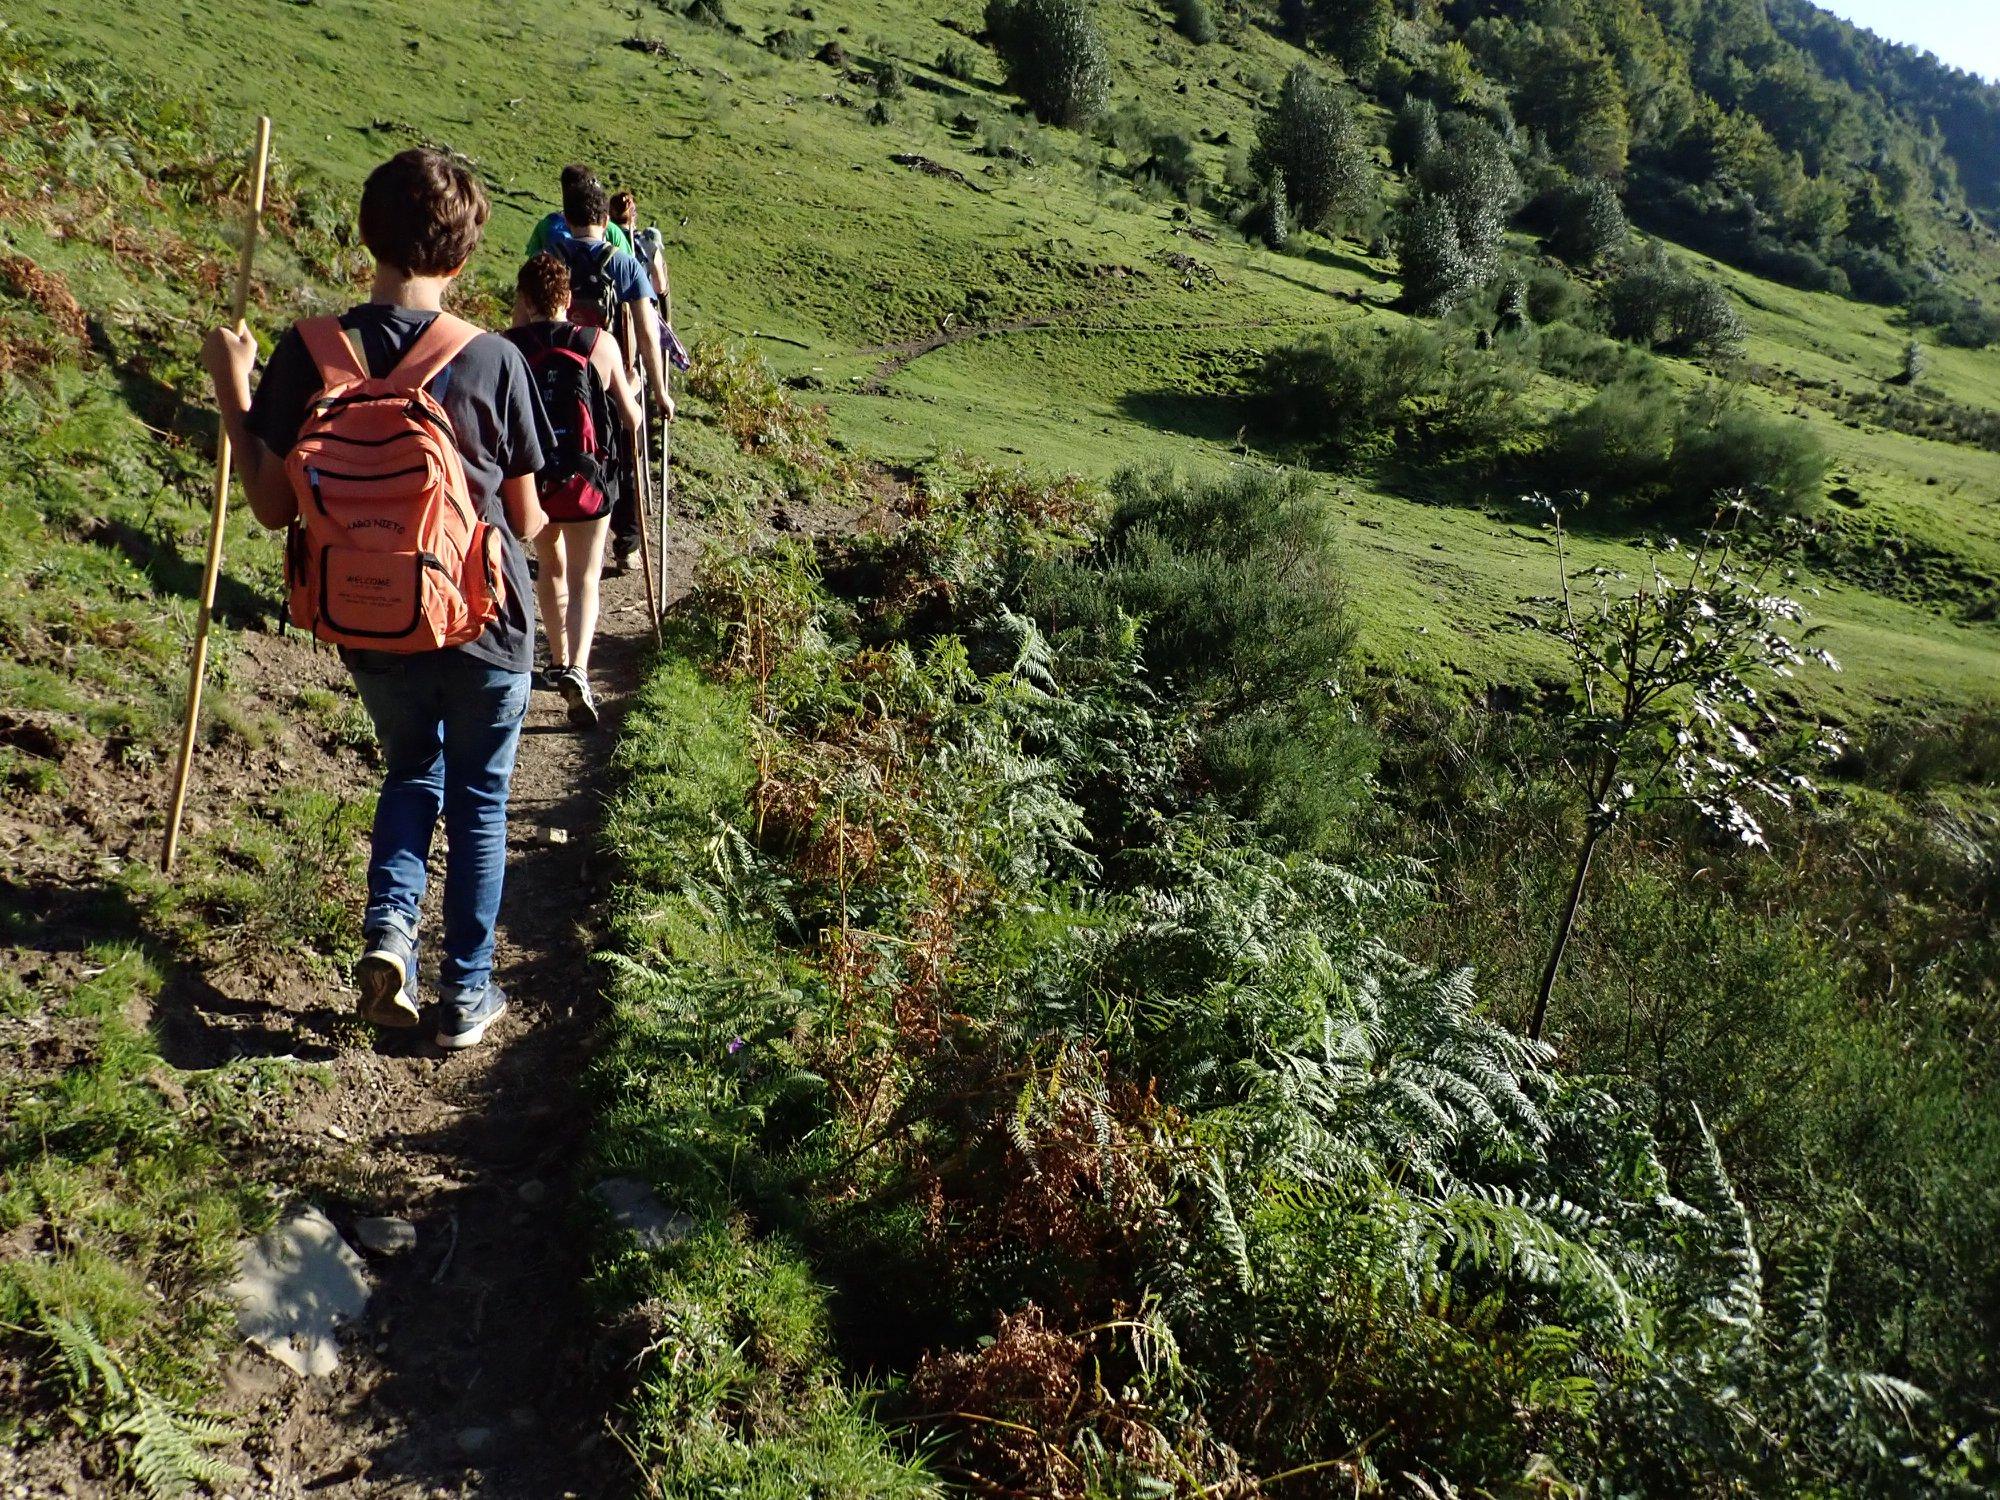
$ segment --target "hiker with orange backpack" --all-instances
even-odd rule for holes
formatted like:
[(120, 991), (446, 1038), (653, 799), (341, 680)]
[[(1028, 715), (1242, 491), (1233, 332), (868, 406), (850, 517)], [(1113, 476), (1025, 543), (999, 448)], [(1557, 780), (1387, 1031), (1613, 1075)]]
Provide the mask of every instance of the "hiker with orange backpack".
[(252, 399), (255, 340), (226, 327), (212, 331), (202, 349), (253, 514), (264, 526), (285, 530), (290, 620), (339, 647), (374, 726), (385, 767), (372, 835), (363, 955), (355, 970), (361, 1016), (380, 1027), (418, 1026), (418, 932), (428, 853), (441, 812), (448, 836), (436, 1043), (447, 1050), (477, 1045), (508, 1004), (490, 975), (505, 871), (509, 787), (530, 687), (534, 618), (522, 543), (544, 525), (535, 481), (555, 443), (526, 362), (516, 347), (442, 311), (442, 297), (480, 241), (489, 212), (485, 193), (468, 169), (441, 151), (412, 148), (378, 167), (365, 182), (358, 215), (361, 238), (377, 262), (370, 300), (336, 317), (307, 318), (279, 339)]
[(573, 324), (566, 316), (572, 289), (567, 269), (556, 256), (545, 251), (528, 260), (517, 277), (514, 325), (504, 336), (523, 352), (555, 435), (555, 445), (538, 480), (541, 503), (550, 523), (535, 539), (538, 591), (554, 686), (566, 701), (570, 723), (580, 729), (595, 728), (599, 716), (587, 673), (599, 608), (599, 574), (618, 481), (618, 454), (630, 447), (643, 417), (640, 401), (627, 378), (622, 354), (606, 330)]

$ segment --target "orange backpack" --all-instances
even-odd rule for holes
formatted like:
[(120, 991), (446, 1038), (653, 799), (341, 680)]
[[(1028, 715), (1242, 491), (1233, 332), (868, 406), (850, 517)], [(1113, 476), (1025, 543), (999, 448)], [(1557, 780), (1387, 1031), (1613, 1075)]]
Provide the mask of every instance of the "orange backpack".
[(291, 621), (340, 646), (398, 653), (422, 652), (472, 642), (497, 615), (504, 596), (499, 533), (474, 508), (448, 416), (426, 387), (481, 330), (448, 314), (440, 314), (386, 377), (371, 378), (359, 345), (332, 316), (303, 320), (297, 327), (325, 385), (313, 400), (286, 465), (299, 509), (286, 545)]

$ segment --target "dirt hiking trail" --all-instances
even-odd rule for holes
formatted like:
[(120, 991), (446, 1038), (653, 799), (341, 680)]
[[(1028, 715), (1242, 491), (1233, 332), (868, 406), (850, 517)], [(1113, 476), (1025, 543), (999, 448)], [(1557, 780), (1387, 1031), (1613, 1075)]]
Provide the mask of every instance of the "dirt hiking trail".
[[(595, 842), (608, 789), (607, 764), (649, 640), (643, 580), (636, 570), (604, 579), (603, 614), (592, 664), (605, 720), (592, 734), (570, 730), (558, 695), (536, 688), (513, 781), (507, 885), (498, 938), (496, 977), (510, 995), (510, 1010), (481, 1046), (455, 1055), (434, 1047), (425, 1029), (346, 1048), (332, 1061), (333, 1087), (307, 1096), (299, 1126), (336, 1142), (349, 1196), (415, 1226), (415, 1246), (389, 1256), (364, 1252), (374, 1287), (364, 1322), (343, 1337), (340, 1367), (330, 1375), (302, 1381), (253, 1348), (240, 1348), (227, 1365), (227, 1386), (252, 1427), (245, 1454), (255, 1478), (248, 1495), (591, 1497), (611, 1493), (623, 1464), (604, 1420), (616, 1373), (592, 1365), (594, 1327), (577, 1301), (586, 1248), (575, 1220), (573, 1167), (587, 1118), (576, 1088), (600, 1013), (599, 974), (591, 962), (611, 873)], [(675, 596), (685, 591), (694, 549), (681, 531), (669, 561)], [(442, 836), (433, 854), (425, 929), (434, 932), (442, 875)], [(346, 1240), (361, 1249), (353, 1223), (333, 1212)]]

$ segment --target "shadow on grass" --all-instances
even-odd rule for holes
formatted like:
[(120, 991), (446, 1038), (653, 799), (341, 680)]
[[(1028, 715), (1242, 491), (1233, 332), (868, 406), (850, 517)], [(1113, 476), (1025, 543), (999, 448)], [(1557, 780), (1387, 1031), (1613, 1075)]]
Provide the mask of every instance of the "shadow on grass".
[(324, 1061), (336, 1055), (335, 1035), (343, 1012), (329, 1003), (306, 1011), (260, 999), (241, 999), (224, 994), (208, 977), (210, 966), (187, 955), (133, 891), (107, 881), (70, 882), (29, 877), (0, 884), (0, 942), (26, 955), (39, 954), (49, 967), (104, 946), (135, 949), (163, 978), (149, 1018), (155, 1046), (164, 1060), (181, 1071), (213, 1068), (235, 1060), (290, 1056), (302, 1061)]

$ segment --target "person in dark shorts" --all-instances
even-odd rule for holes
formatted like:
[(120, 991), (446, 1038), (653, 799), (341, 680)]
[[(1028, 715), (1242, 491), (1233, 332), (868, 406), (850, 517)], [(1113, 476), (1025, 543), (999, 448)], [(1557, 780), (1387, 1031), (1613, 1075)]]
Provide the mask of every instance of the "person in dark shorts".
[[(554, 440), (520, 350), (498, 336), (478, 333), (423, 387), (448, 417), (470, 502), (500, 537), (504, 600), (481, 634), (463, 645), (407, 654), (343, 649), (342, 655), (375, 728), (385, 766), (372, 836), (362, 958), (355, 972), (362, 1016), (380, 1026), (416, 1027), (418, 930), (429, 850), (440, 814), (448, 834), (436, 1041), (445, 1049), (475, 1046), (508, 1005), (491, 976), (497, 918), (503, 890), (511, 777), (528, 698), (535, 618), (522, 545), (543, 523), (535, 482)], [(339, 326), (374, 379), (388, 375), (440, 317), (443, 296), (481, 239), (489, 204), (473, 173), (444, 152), (412, 148), (378, 167), (365, 182), (359, 210), (360, 237), (377, 261), (370, 298), (341, 316)], [(253, 514), (267, 528), (286, 529), (300, 513), (285, 462), (323, 385), (320, 369), (296, 327), (281, 337), (251, 398), (257, 344), (249, 334), (223, 327), (210, 332), (202, 349)]]
[(629, 449), (643, 412), (614, 341), (605, 330), (578, 326), (566, 317), (571, 296), (569, 272), (555, 255), (545, 252), (530, 259), (518, 274), (512, 327), (504, 336), (522, 351), (535, 378), (557, 437), (550, 462), (540, 477), (538, 492), (550, 522), (534, 540), (538, 561), (537, 585), (553, 685), (566, 701), (571, 724), (580, 729), (596, 727), (598, 714), (588, 677), (589, 658), (599, 611), (599, 577), (613, 502), (614, 479), (620, 449)]

